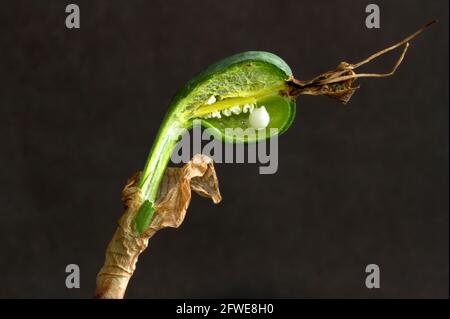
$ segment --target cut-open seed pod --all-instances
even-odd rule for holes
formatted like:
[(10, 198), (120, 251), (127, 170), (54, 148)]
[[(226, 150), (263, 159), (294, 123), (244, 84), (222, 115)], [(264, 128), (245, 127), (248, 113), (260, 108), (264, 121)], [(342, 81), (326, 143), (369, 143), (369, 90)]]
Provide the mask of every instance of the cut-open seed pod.
[[(176, 95), (172, 103), (171, 113), (176, 115), (179, 120), (189, 127), (195, 119), (201, 120), (202, 125), (211, 129), (219, 137), (228, 142), (252, 142), (262, 138), (269, 138), (274, 134), (281, 134), (289, 127), (295, 117), (295, 100), (281, 93), (288, 89), (287, 80), (292, 77), (292, 72), (288, 65), (280, 58), (272, 53), (264, 52), (244, 52), (229, 57), (214, 64), (187, 83)], [(231, 129), (238, 128), (244, 130), (254, 128), (249, 121), (250, 114), (262, 105), (266, 108), (270, 120), (263, 135), (261, 130), (249, 130), (245, 136), (227, 135), (226, 128)], [(277, 131), (269, 130), (276, 127)]]

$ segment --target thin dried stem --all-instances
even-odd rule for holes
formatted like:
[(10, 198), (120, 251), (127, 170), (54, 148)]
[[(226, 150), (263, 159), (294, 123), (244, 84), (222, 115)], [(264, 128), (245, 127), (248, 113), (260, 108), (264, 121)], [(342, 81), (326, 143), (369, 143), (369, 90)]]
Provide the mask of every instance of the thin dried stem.
[[(309, 81), (303, 81), (292, 78), (287, 81), (289, 88), (287, 95), (296, 98), (300, 95), (325, 95), (333, 98), (344, 104), (348, 102), (358, 87), (352, 87), (353, 82), (358, 78), (369, 77), (385, 77), (393, 75), (403, 61), (410, 44), (408, 43), (430, 26), (438, 21), (434, 20), (399, 42), (374, 54), (363, 60), (355, 64), (351, 64), (346, 62), (341, 62), (335, 70), (329, 71), (322, 74)], [(354, 70), (361, 66), (366, 64), (381, 56), (398, 48), (404, 45), (404, 49), (392, 69), (389, 73), (356, 73)]]
[(408, 43), (419, 35), (429, 27), (434, 24), (438, 22), (437, 20), (433, 20), (425, 25), (421, 28), (415, 32), (399, 42), (374, 54), (370, 56), (366, 59), (358, 63), (353, 65), (353, 69), (355, 69), (362, 65), (363, 65), (379, 57), (380, 56), (385, 54), (396, 49), (404, 44)]
[[(369, 73), (362, 73), (354, 74), (346, 76), (342, 76), (330, 78), (322, 81), (317, 82), (317, 84), (327, 84), (345, 81), (358, 78), (367, 77), (387, 77), (393, 75), (402, 62), (408, 49), (410, 45), (409, 43), (406, 43), (403, 51), (399, 58), (395, 64), (391, 72), (383, 74)], [(345, 71), (337, 72), (338, 74), (342, 74), (349, 71), (345, 70)]]

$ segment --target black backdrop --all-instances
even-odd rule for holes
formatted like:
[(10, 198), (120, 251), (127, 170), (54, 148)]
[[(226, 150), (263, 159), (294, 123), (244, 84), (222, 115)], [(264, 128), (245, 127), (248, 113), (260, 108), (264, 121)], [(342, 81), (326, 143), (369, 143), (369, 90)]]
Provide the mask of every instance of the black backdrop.
[[(75, 1), (81, 8), (81, 30), (68, 30), (64, 26), (66, 1), (0, 1), (0, 137), (1, 141), (0, 200), (0, 297), (92, 297), (96, 274), (104, 261), (104, 252), (121, 214), (120, 190), (129, 175), (142, 167), (172, 94), (195, 74), (217, 59), (245, 50), (273, 51), (287, 61), (299, 78), (306, 79), (332, 68), (343, 59), (353, 63), (405, 36), (434, 17), (441, 22), (415, 41), (402, 66), (393, 78), (365, 80), (349, 105), (344, 107), (324, 97), (301, 97), (293, 127), (280, 138), (278, 172), (274, 175), (259, 175), (256, 164), (217, 164), (223, 201), (219, 206), (195, 195), (181, 229), (160, 231), (150, 242), (148, 250), (142, 255), (126, 296), (131, 298), (150, 297), (448, 297), (448, 148), (448, 1), (375, 1), (381, 7), (381, 29), (368, 29), (364, 27), (366, 1)], [(81, 289), (68, 290), (65, 286), (65, 265), (76, 262), (81, 268)], [(369, 290), (364, 286), (366, 264), (377, 263), (381, 269), (381, 289)], [(397, 56), (392, 55), (370, 66), (370, 71), (387, 71)]]

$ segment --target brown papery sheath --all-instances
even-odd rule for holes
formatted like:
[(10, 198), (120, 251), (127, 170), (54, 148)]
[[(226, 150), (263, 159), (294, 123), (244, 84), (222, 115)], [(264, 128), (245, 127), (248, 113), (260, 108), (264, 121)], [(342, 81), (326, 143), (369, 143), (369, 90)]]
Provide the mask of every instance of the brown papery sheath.
[(135, 225), (135, 217), (143, 201), (141, 191), (138, 185), (140, 172), (135, 174), (129, 179), (122, 192), (122, 200), (125, 207), (125, 212), (118, 222), (118, 227), (106, 250), (105, 262), (97, 277), (95, 298), (106, 299), (119, 299), (123, 298), (129, 281), (135, 270), (138, 257), (147, 247), (149, 239), (159, 230), (166, 227), (178, 228), (183, 221), (191, 198), (191, 190), (202, 196), (211, 198), (214, 203), (219, 203), (221, 199), (217, 178), (212, 159), (204, 155), (195, 155), (192, 160), (180, 168), (167, 168), (159, 189), (158, 198), (155, 204), (155, 211), (151, 223), (145, 232), (140, 235), (137, 231)]

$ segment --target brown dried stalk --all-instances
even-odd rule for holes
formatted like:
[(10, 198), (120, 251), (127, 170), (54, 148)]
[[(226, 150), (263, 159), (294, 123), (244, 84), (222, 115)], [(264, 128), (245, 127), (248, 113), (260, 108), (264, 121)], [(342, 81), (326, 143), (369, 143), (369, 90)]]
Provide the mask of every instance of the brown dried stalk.
[[(346, 104), (351, 98), (353, 94), (360, 86), (352, 86), (354, 81), (358, 78), (367, 77), (385, 77), (393, 75), (403, 60), (410, 45), (409, 42), (419, 35), (427, 28), (437, 22), (437, 20), (434, 20), (401, 41), (370, 56), (364, 60), (356, 64), (352, 64), (345, 62), (340, 63), (335, 70), (329, 71), (322, 74), (309, 81), (301, 81), (293, 77), (288, 80), (289, 91), (285, 93), (295, 99), (300, 95), (324, 95), (336, 99), (341, 103)], [(357, 74), (354, 70), (363, 65), (377, 58), (404, 45), (404, 49), (395, 64), (392, 70), (388, 73), (381, 74), (369, 73), (361, 73)]]
[(204, 155), (195, 155), (193, 159), (181, 168), (167, 168), (160, 187), (153, 220), (147, 230), (140, 236), (135, 228), (135, 217), (142, 202), (141, 190), (138, 186), (140, 173), (136, 173), (129, 179), (122, 192), (122, 198), (125, 208), (125, 213), (119, 221), (117, 230), (107, 248), (105, 262), (97, 276), (96, 293), (94, 297), (104, 299), (119, 299), (123, 298), (129, 281), (135, 270), (138, 257), (147, 247), (149, 239), (159, 230), (166, 227), (178, 228), (183, 221), (191, 198), (191, 189), (202, 196), (211, 198), (215, 204), (221, 201), (217, 178), (214, 168), (212, 159)]

